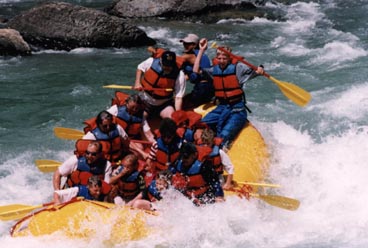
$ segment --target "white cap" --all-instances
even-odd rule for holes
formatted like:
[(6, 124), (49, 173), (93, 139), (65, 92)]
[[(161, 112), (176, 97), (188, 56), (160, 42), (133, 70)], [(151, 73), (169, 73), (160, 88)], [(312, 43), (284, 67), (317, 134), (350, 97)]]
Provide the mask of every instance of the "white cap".
[(189, 43), (196, 43), (196, 45), (199, 41), (199, 37), (197, 35), (193, 34), (188, 34), (185, 38), (180, 40), (180, 42)]

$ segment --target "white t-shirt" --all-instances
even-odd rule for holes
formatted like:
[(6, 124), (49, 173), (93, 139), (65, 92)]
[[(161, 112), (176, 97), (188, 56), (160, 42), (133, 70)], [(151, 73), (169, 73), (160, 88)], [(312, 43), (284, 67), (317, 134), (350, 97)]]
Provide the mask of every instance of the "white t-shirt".
[[(176, 80), (174, 90), (174, 96), (179, 98), (183, 97), (185, 93), (186, 83), (185, 76), (182, 70), (180, 70), (179, 74)], [(143, 91), (142, 91), (138, 93), (142, 100), (154, 106), (159, 106), (163, 104), (169, 100), (166, 99), (155, 99), (150, 96), (150, 95)], [(153, 58), (151, 57), (138, 64), (137, 68), (145, 73), (151, 66), (153, 62)]]
[(70, 200), (78, 195), (79, 189), (78, 187), (71, 187), (71, 188), (60, 190), (55, 190), (54, 192), (59, 195), (61, 204), (62, 203), (66, 203), (64, 202), (70, 201)]
[[(118, 107), (116, 104), (112, 106), (108, 109), (107, 110), (109, 113), (115, 116), (117, 116), (118, 112)], [(142, 123), (142, 127), (144, 132), (146, 132), (150, 130), (150, 127), (146, 119), (143, 118)]]
[(234, 167), (229, 156), (221, 149), (220, 148), (219, 152), (221, 159), (221, 160), (222, 165), (223, 163), (224, 169), (229, 175), (233, 175), (234, 173)]
[[(78, 161), (78, 159), (76, 155), (74, 155), (72, 156), (61, 164), (58, 169), (61, 175), (63, 176), (67, 176), (77, 169)], [(105, 182), (109, 184), (112, 172), (112, 170), (111, 164), (108, 160), (106, 163), (104, 179)]]

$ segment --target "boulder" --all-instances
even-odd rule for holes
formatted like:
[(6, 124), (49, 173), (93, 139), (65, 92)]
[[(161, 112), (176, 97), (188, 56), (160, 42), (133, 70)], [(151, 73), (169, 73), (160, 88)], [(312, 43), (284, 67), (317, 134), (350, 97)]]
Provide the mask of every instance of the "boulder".
[[(127, 18), (139, 18), (160, 17), (164, 17), (170, 19), (182, 20), (193, 19), (193, 21), (199, 19), (205, 22), (213, 22), (213, 19), (216, 19), (216, 15), (212, 15), (215, 13), (222, 13), (228, 9), (230, 17), (223, 14), (218, 18), (225, 17), (231, 18), (231, 11), (236, 10), (253, 10), (256, 8), (254, 4), (264, 4), (264, 1), (259, 1), (251, 0), (247, 1), (237, 0), (217, 0), (213, 1), (209, 0), (120, 0), (115, 2), (104, 10), (111, 15)], [(245, 14), (245, 18), (248, 18), (249, 14)]]
[(12, 56), (25, 55), (29, 55), (31, 54), (31, 50), (29, 46), (24, 40), (23, 38), (17, 30), (11, 29), (0, 29), (0, 55), (3, 56)]
[(114, 47), (118, 48), (123, 47), (131, 47), (153, 45), (156, 43), (153, 39), (149, 38), (144, 31), (128, 23), (128, 21), (118, 17), (109, 15), (101, 11), (67, 3), (61, 2), (51, 2), (36, 7), (24, 12), (8, 21), (8, 27), (18, 30), (29, 44), (47, 49), (62, 50), (70, 50), (79, 47), (90, 47), (103, 48)]

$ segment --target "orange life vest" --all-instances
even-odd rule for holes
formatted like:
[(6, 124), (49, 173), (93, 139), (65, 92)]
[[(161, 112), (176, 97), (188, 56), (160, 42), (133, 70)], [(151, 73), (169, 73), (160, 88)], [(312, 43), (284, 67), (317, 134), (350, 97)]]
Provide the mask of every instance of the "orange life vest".
[(171, 144), (167, 145), (164, 144), (162, 139), (160, 138), (157, 139), (157, 147), (158, 149), (156, 153), (156, 161), (154, 161), (155, 167), (158, 171), (167, 170), (169, 167), (169, 165), (174, 163), (178, 157), (181, 143), (181, 139), (180, 138), (176, 136), (172, 142)]
[[(96, 121), (96, 117), (90, 119), (85, 121), (86, 126), (84, 129), (85, 133), (86, 132), (90, 131), (101, 144), (106, 143), (110, 144), (110, 149), (108, 153), (109, 156), (108, 159), (115, 162), (121, 159), (121, 158), (125, 153), (129, 151), (129, 140), (123, 140), (120, 135), (118, 130), (117, 127), (116, 127), (107, 134), (103, 133), (97, 126)], [(114, 123), (116, 122), (115, 120)]]
[(215, 94), (216, 98), (227, 103), (237, 103), (243, 100), (244, 93), (238, 80), (236, 74), (236, 64), (230, 64), (223, 70), (217, 65), (213, 67), (213, 82), (215, 90)]
[(140, 181), (141, 176), (139, 171), (136, 171), (131, 174), (123, 177), (117, 182), (119, 195), (124, 199), (126, 200), (128, 199), (132, 199), (140, 193), (140, 184), (139, 179)]
[[(175, 66), (169, 75), (163, 75), (163, 71), (160, 62), (160, 58), (154, 58), (151, 67), (145, 72), (143, 77), (141, 83), (146, 92), (156, 99), (168, 99), (172, 98), (175, 87), (175, 83), (178, 76), (180, 72), (178, 62), (176, 68)], [(155, 88), (172, 89), (173, 91), (149, 91), (150, 88)]]

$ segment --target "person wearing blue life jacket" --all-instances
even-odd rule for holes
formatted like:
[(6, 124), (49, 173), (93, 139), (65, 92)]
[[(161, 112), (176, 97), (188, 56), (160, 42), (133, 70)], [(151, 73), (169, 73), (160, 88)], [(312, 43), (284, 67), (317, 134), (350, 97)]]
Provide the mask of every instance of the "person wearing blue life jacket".
[(126, 205), (133, 207), (134, 208), (138, 208), (148, 210), (157, 210), (157, 207), (156, 202), (161, 200), (162, 198), (162, 193), (163, 191), (168, 189), (170, 184), (172, 173), (168, 170), (164, 170), (166, 171), (161, 171), (156, 175), (155, 179), (151, 181), (150, 185), (146, 188), (137, 196)]
[[(185, 62), (183, 63), (182, 68), (187, 79), (193, 86), (192, 91), (184, 97), (183, 102), (183, 108), (185, 109), (194, 108), (202, 104), (210, 102), (214, 96), (214, 88), (212, 82), (212, 78), (201, 75), (193, 72), (193, 67), (196, 58), (199, 52), (199, 37), (194, 34), (189, 34), (185, 37), (179, 41), (183, 43), (184, 50), (182, 56)], [(210, 68), (211, 64), (210, 60), (207, 55), (203, 54), (200, 63), (200, 68)]]
[[(200, 50), (197, 56), (193, 69), (194, 72), (200, 74), (204, 74), (212, 78), (215, 91), (215, 96), (217, 103), (217, 107), (205, 116), (202, 121), (216, 131), (216, 136), (223, 139), (222, 145), (228, 148), (230, 147), (232, 142), (245, 125), (247, 121), (247, 110), (244, 92), (245, 82), (255, 77), (264, 73), (263, 66), (259, 66), (256, 71), (248, 67), (244, 64), (230, 58), (229, 54), (219, 49), (217, 50), (216, 59), (218, 63), (210, 68), (200, 68), (200, 61), (204, 52), (207, 48), (208, 43), (206, 39), (201, 39), (199, 46)], [(230, 50), (232, 49), (224, 47), (225, 50)]]
[(195, 145), (191, 143), (184, 143), (180, 150), (180, 156), (176, 163), (169, 167), (173, 175), (171, 182), (174, 188), (181, 192), (192, 201), (196, 205), (209, 204), (224, 201), (224, 194), (218, 175), (215, 171), (211, 160), (198, 161), (198, 151)]
[(67, 202), (71, 200), (76, 197), (82, 197), (87, 200), (105, 201), (104, 200), (104, 196), (102, 193), (102, 181), (99, 176), (94, 175), (94, 176), (89, 177), (87, 185), (81, 185), (61, 190), (55, 190), (54, 193), (54, 203), (55, 205)]

